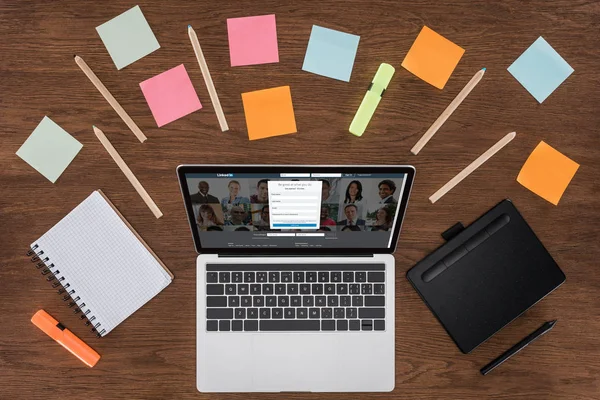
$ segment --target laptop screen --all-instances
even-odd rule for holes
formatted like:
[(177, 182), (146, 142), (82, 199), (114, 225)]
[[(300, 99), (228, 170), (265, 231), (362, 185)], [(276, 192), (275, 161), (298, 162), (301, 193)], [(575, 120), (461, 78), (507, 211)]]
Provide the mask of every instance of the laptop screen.
[(198, 252), (237, 250), (233, 252), (272, 250), (307, 249), (325, 252), (337, 249), (354, 252), (367, 249), (383, 251), (394, 248), (406, 206), (414, 172), (412, 167), (355, 167), (301, 167), (249, 166), (245, 168), (216, 166), (181, 166), (178, 170), (183, 194)]

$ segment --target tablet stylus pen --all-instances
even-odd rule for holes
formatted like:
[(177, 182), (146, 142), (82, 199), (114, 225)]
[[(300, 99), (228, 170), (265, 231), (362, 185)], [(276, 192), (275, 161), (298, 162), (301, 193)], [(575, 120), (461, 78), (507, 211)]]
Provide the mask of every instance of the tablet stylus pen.
[(555, 324), (556, 324), (557, 320), (553, 320), (545, 323), (535, 331), (530, 334), (512, 347), (494, 360), (482, 368), (480, 371), (483, 376), (487, 374), (516, 354), (524, 348), (551, 330)]

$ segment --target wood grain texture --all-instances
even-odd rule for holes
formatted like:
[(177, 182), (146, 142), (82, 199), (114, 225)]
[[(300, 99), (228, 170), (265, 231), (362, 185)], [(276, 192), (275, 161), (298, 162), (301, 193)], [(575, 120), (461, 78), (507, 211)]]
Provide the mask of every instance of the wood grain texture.
[[(587, 0), (485, 1), (481, 0), (345, 1), (138, 1), (162, 48), (118, 72), (93, 28), (137, 4), (123, 0), (103, 2), (4, 0), (0, 4), (0, 143), (0, 381), (3, 399), (81, 398), (174, 399), (276, 399), (280, 395), (201, 395), (195, 389), (195, 254), (175, 174), (176, 166), (183, 163), (384, 164), (412, 163), (417, 167), (416, 182), (397, 250), (396, 315), (396, 387), (392, 394), (289, 394), (288, 399), (387, 398), (410, 399), (600, 399), (600, 271), (597, 263), (600, 258), (599, 112), (600, 94), (598, 35), (600, 28), (600, 2)], [(567, 275), (566, 284), (470, 355), (461, 354), (403, 276), (415, 263), (443, 242), (439, 234), (458, 220), (467, 224), (505, 197), (511, 198)], [(29, 245), (95, 189), (101, 188), (177, 277), (173, 284), (104, 339), (94, 340), (23, 255)], [(84, 144), (83, 150), (54, 185), (17, 157), (14, 153), (46, 114)], [(138, 83), (180, 63), (185, 64), (205, 109), (157, 129)], [(540, 106), (505, 69), (541, 34), (572, 65), (576, 72)], [(281, 62), (275, 64), (230, 68), (225, 18), (276, 13)], [(240, 93), (290, 84), (299, 132), (292, 135), (248, 142)], [(302, 72), (301, 67), (312, 23), (362, 36), (350, 84)], [(403, 58), (424, 23), (467, 50), (443, 92), (423, 82), (399, 67)], [(520, 186), (515, 179), (523, 162), (541, 139), (582, 165), (557, 208)], [(87, 368), (34, 328), (29, 319), (42, 307), (91, 344), (103, 357), (94, 369)], [(346, 131), (370, 81), (381, 61), (397, 66), (397, 72), (365, 135), (358, 139)], [(157, 221), (93, 135), (92, 123), (103, 130), (165, 214)], [(417, 157), (409, 152), (415, 143), (479, 68), (487, 67), (485, 77)], [(186, 31), (188, 23), (195, 27), (230, 126), (230, 132), (221, 133)], [(82, 56), (149, 138), (141, 145), (72, 60), (75, 53)], [(427, 198), (507, 132), (518, 131), (516, 139), (433, 206)], [(547, 320), (559, 319), (554, 331), (485, 378), (479, 375), (479, 368)]]

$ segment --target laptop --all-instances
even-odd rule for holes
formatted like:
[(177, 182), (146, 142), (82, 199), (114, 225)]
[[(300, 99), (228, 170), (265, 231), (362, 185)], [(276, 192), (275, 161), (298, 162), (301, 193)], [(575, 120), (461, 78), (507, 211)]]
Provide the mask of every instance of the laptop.
[(393, 257), (415, 174), (413, 166), (181, 165), (176, 169), (198, 257), (197, 263), (197, 389), (201, 392), (358, 392), (391, 391), (395, 385), (395, 273)]

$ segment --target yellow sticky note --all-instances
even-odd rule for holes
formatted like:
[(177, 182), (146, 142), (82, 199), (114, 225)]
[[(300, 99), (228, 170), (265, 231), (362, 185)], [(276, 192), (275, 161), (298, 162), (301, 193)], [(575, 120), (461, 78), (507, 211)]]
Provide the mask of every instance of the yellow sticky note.
[(289, 85), (274, 88), (244, 93), (242, 93), (242, 98), (248, 133), (249, 140), (254, 140), (298, 132), (297, 131), (290, 89)]
[(544, 142), (545, 141), (541, 141), (528, 158), (522, 168), (517, 178), (519, 183), (538, 195), (555, 205), (557, 205), (560, 199), (579, 167), (579, 164), (570, 159)]
[(401, 65), (410, 72), (423, 80), (442, 90), (464, 53), (464, 49), (442, 36), (426, 26), (424, 26), (410, 49)]

